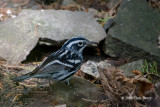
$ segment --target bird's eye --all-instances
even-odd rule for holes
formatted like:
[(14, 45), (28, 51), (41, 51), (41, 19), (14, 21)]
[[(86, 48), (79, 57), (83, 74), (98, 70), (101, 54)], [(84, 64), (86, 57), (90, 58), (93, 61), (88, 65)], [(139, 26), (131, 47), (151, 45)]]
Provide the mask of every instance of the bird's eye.
[(79, 46), (83, 46), (83, 42), (79, 42), (78, 45)]

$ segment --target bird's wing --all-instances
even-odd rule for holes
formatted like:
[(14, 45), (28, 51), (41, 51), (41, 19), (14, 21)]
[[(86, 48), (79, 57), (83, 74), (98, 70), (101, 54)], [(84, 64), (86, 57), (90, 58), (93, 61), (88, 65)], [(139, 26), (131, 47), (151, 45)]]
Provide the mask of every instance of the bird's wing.
[(31, 76), (33, 78), (46, 78), (50, 79), (49, 78), (57, 81), (61, 81), (65, 80), (76, 73), (76, 72), (79, 68), (81, 64), (78, 64), (74, 66), (64, 63), (63, 63), (58, 60), (55, 60), (49, 63), (43, 68), (39, 70), (38, 71), (35, 75)]
[(55, 52), (49, 56), (47, 57), (49, 58), (47, 58), (38, 66), (31, 72), (28, 74), (31, 76), (35, 75), (35, 73), (36, 75), (38, 71), (43, 68), (49, 63), (57, 59), (59, 55), (59, 54), (63, 53), (64, 50), (60, 49), (62, 50), (59, 50)]
[(73, 67), (74, 69), (74, 66), (70, 64), (64, 63), (58, 60), (55, 60), (51, 62), (47, 64), (47, 65), (40, 69), (38, 71), (36, 74), (45, 74), (45, 73), (49, 74), (53, 74), (64, 70), (68, 71), (72, 69)]
[(49, 56), (47, 56), (49, 57), (45, 59), (40, 66), (40, 68), (44, 67), (45, 66), (49, 63), (53, 61), (58, 58), (60, 54), (61, 54), (66, 50), (61, 49), (55, 52)]

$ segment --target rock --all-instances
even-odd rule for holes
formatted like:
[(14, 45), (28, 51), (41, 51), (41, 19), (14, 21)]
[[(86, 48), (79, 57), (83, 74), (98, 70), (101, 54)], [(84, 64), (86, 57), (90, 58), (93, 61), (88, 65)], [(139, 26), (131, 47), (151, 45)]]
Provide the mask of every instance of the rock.
[[(28, 106), (32, 104), (32, 105), (36, 105), (37, 104), (36, 101), (33, 101), (33, 98), (38, 101), (40, 100), (41, 102), (46, 101), (49, 103), (47, 104), (54, 104), (54, 106), (59, 105), (66, 104), (67, 107), (84, 107), (88, 106), (92, 104), (92, 101), (94, 101), (96, 102), (102, 99), (103, 98), (105, 98), (105, 96), (101, 89), (90, 82), (82, 78), (78, 77), (73, 77), (71, 80), (69, 85), (68, 85), (64, 83), (56, 83), (52, 84), (49, 88), (41, 89), (41, 90), (36, 88), (32, 88), (28, 94), (29, 95), (22, 95), (22, 97), (25, 105), (26, 103)], [(47, 91), (49, 92), (46, 92)]]
[(94, 16), (96, 16), (98, 14), (98, 10), (97, 10), (93, 8), (89, 8), (88, 11), (88, 13)]
[(107, 37), (105, 39), (105, 44), (104, 42), (103, 49), (104, 53), (112, 57), (120, 57), (124, 58), (129, 57), (131, 61), (132, 59), (134, 60), (144, 57), (144, 55), (148, 56), (150, 55), (141, 49), (137, 48), (134, 46), (127, 44), (126, 43), (121, 41), (121, 40), (111, 37), (113, 36), (107, 35)]
[(113, 18), (109, 18), (111, 19), (107, 20), (106, 24), (105, 22), (103, 29), (104, 28), (107, 33), (110, 27), (111, 28), (114, 23)]
[(62, 43), (66, 40), (76, 36), (83, 36), (90, 40), (97, 42), (98, 42), (105, 38), (106, 37), (106, 33), (105, 33), (103, 28), (97, 23), (95, 18), (91, 15), (85, 12), (74, 12), (66, 10), (43, 10), (45, 11), (37, 10), (23, 10), (16, 18), (12, 19), (8, 19), (8, 20), (1, 23), (0, 24), (0, 57), (6, 60), (12, 64), (16, 64), (26, 59), (26, 57), (30, 52), (37, 44), (39, 40), (42, 42), (46, 43), (50, 43), (52, 45), (62, 45)]
[(96, 78), (99, 78), (100, 76), (100, 75), (97, 68), (98, 63), (97, 63), (93, 61), (88, 61), (82, 65), (80, 70), (83, 72)]
[[(8, 67), (2, 66), (0, 64), (0, 80), (2, 85), (0, 85), (0, 97), (1, 95), (0, 103), (1, 107), (6, 107), (4, 106), (11, 107), (11, 106), (18, 107), (22, 106), (25, 107), (25, 106), (32, 107), (52, 107), (65, 105), (68, 107), (88, 107), (88, 105), (92, 105), (94, 101), (95, 102), (101, 101), (106, 98), (102, 88), (95, 85), (89, 81), (79, 77), (75, 76), (74, 76), (70, 79), (70, 83), (68, 86), (67, 84), (63, 82), (51, 83), (47, 85), (48, 81), (49, 80), (32, 78), (32, 79), (21, 82), (20, 82), (18, 86), (13, 82), (13, 78), (19, 74), (19, 70), (15, 69), (8, 69)], [(14, 93), (7, 97), (5, 97), (9, 94), (7, 93)], [(42, 85), (46, 87), (41, 87)]]
[(98, 65), (99, 66), (103, 69), (107, 68), (105, 67), (109, 67), (112, 65), (107, 61), (109, 60), (102, 61), (98, 63), (94, 61), (89, 61), (91, 60), (88, 61), (82, 65), (80, 70), (83, 72), (96, 78), (99, 78), (100, 76), (98, 69)]
[(130, 76), (133, 75), (132, 71), (135, 70), (143, 71), (142, 70), (142, 65), (144, 64), (144, 60), (142, 58), (141, 60), (130, 62), (132, 63), (128, 63), (124, 65), (117, 67), (122, 70), (123, 70), (123, 72), (126, 76)]
[[(114, 57), (121, 56), (132, 56), (130, 57), (134, 58), (138, 57), (141, 58), (145, 56), (149, 56), (150, 55), (156, 57), (156, 59), (160, 59), (160, 49), (158, 49), (157, 44), (158, 44), (157, 41), (160, 30), (160, 29), (158, 29), (160, 26), (160, 14), (155, 10), (150, 7), (146, 1), (140, 0), (123, 0), (118, 10), (118, 12), (115, 18), (114, 19), (114, 23), (113, 27), (110, 28), (108, 32), (108, 36), (106, 37), (105, 42), (103, 49), (106, 54)], [(149, 58), (151, 57), (146, 57)]]

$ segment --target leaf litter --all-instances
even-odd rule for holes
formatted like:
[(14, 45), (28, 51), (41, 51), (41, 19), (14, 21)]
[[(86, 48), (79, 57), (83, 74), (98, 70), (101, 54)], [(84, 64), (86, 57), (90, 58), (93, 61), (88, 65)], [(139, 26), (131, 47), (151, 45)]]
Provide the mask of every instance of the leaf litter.
[(142, 105), (140, 106), (158, 105), (159, 107), (159, 102), (158, 102), (160, 97), (155, 90), (156, 90), (156, 88), (153, 83), (146, 78), (140, 71), (136, 70), (132, 71), (135, 75), (131, 77), (127, 77), (123, 72), (123, 71), (114, 67), (106, 67), (102, 66), (102, 63), (104, 62), (100, 62), (98, 68), (100, 74), (100, 78), (102, 85), (103, 88), (105, 92), (105, 95), (110, 99), (112, 99), (112, 101), (110, 101), (110, 104), (116, 106), (121, 106), (119, 105), (125, 106), (136, 107)]

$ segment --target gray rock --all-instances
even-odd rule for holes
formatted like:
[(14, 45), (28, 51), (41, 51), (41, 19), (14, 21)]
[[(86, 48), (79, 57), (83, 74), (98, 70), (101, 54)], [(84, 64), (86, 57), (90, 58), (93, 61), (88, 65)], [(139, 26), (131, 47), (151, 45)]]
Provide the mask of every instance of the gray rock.
[(99, 78), (100, 76), (97, 66), (98, 66), (98, 63), (93, 61), (88, 61), (82, 65), (80, 70), (85, 73), (90, 75), (96, 78)]
[(76, 36), (83, 36), (90, 40), (97, 42), (98, 42), (105, 38), (106, 37), (106, 33), (105, 33), (103, 28), (98, 24), (93, 16), (87, 13), (83, 12), (73, 12), (65, 10), (46, 10), (42, 11), (38, 10), (23, 10), (19, 15), (19, 16), (13, 19), (8, 19), (8, 20), (1, 23), (0, 24), (0, 57), (8, 61), (12, 64), (16, 64), (26, 59), (26, 57), (34, 47), (35, 47), (39, 40), (46, 43), (51, 43), (51, 45), (60, 45), (66, 40)]
[(107, 33), (110, 27), (111, 29), (111, 27), (114, 23), (113, 18), (111, 18), (108, 20), (107, 21), (104, 25), (104, 28)]
[(91, 60), (88, 61), (82, 65), (80, 70), (83, 72), (96, 78), (99, 78), (100, 76), (98, 69), (98, 67), (103, 68), (101, 69), (106, 69), (107, 67), (111, 67), (111, 65), (108, 60), (102, 61), (101, 61), (98, 63), (94, 61), (89, 61)]
[[(55, 106), (57, 105), (66, 104), (67, 107), (86, 107), (90, 105), (92, 105), (93, 102), (97, 102), (102, 99), (105, 98), (104, 92), (101, 89), (90, 82), (82, 78), (78, 77), (73, 77), (71, 80), (69, 85), (68, 85), (64, 83), (54, 83), (50, 85), (48, 89), (44, 88), (45, 89), (40, 89), (36, 87), (29, 90), (28, 94), (23, 94), (23, 98), (24, 104), (26, 104), (29, 106), (38, 104), (37, 103), (37, 101), (41, 104), (44, 100), (45, 102), (47, 98), (48, 104), (52, 104), (56, 101)], [(45, 91), (49, 91), (46, 93), (41, 93)], [(33, 97), (36, 100), (36, 101), (33, 101)], [(45, 96), (45, 100), (44, 97), (44, 95)], [(24, 89), (23, 91), (25, 91)], [(40, 103), (39, 101), (40, 99)], [(36, 96), (38, 97), (35, 97)]]
[(88, 13), (94, 16), (96, 16), (98, 14), (98, 10), (97, 10), (93, 8), (88, 8)]
[[(100, 101), (105, 100), (105, 96), (104, 92), (101, 87), (99, 87), (91, 82), (85, 79), (75, 76), (74, 76), (70, 79), (70, 83), (68, 86), (67, 84), (63, 82), (51, 83), (52, 82), (51, 80), (49, 85), (48, 80), (40, 79), (33, 78), (29, 80), (27, 80), (31, 82), (24, 81), (22, 82), (17, 86), (12, 80), (15, 75), (12, 68), (12, 70), (5, 67), (0, 66), (0, 73), (1, 77), (0, 80), (3, 84), (3, 94), (2, 92), (0, 93), (1, 97), (0, 102), (1, 107), (5, 107), (6, 105), (10, 107), (14, 105), (14, 107), (21, 107), (19, 106), (27, 107), (25, 106), (32, 107), (54, 107), (58, 105), (62, 105), (66, 104), (67, 107), (91, 107), (88, 105), (92, 105), (92, 104)], [(5, 99), (7, 94), (13, 92), (14, 89), (15, 95), (13, 96), (8, 97), (10, 98)], [(3, 68), (3, 72), (10, 71), (10, 73), (5, 73), (8, 75), (3, 75), (1, 71), (2, 71)], [(13, 97), (18, 94), (21, 93), (21, 95), (15, 98)], [(19, 74), (18, 70), (13, 70), (16, 72)], [(21, 100), (23, 103), (20, 104)]]
[(118, 10), (117, 16), (116, 16), (114, 20), (115, 24), (109, 30), (108, 35), (105, 41), (105, 43), (103, 49), (106, 54), (113, 56), (125, 56), (130, 55), (134, 57), (141, 57), (151, 55), (159, 58), (160, 56), (160, 49), (158, 49), (158, 43), (157, 41), (160, 30), (160, 14), (155, 10), (150, 7), (146, 1), (142, 0), (123, 0)]
[(134, 74), (132, 72), (133, 70), (137, 70), (141, 71), (142, 69), (142, 65), (144, 64), (144, 60), (142, 58), (141, 60), (130, 62), (132, 63), (128, 63), (124, 65), (117, 67), (122, 70), (123, 70), (123, 71), (126, 76), (130, 76)]

